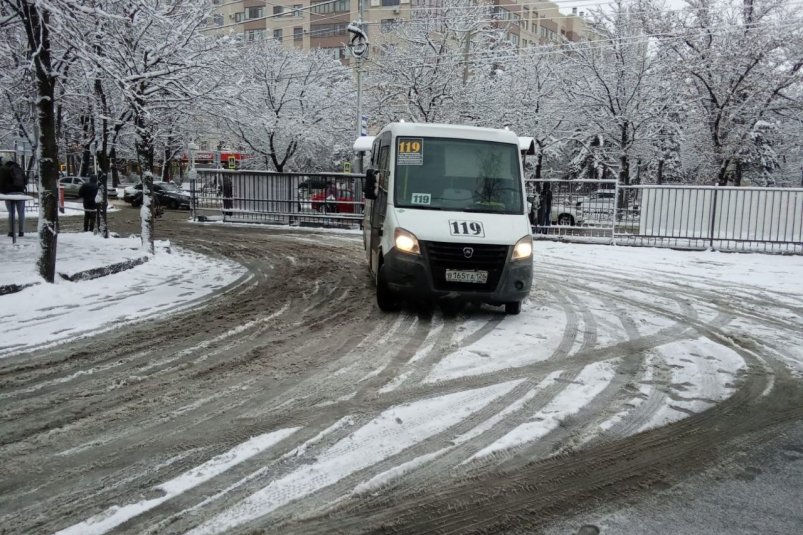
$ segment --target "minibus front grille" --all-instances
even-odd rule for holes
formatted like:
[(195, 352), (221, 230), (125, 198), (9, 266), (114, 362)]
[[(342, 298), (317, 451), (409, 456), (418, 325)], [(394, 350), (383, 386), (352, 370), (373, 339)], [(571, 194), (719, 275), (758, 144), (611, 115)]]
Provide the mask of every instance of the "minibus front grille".
[[(439, 290), (454, 290), (495, 291), (509, 255), (509, 246), (505, 245), (471, 244), (465, 244), (442, 242), (423, 242), (424, 247), (432, 274), (434, 287)], [(481, 270), (488, 271), (488, 279), (486, 284), (447, 282), (445, 278), (446, 269), (461, 270)]]

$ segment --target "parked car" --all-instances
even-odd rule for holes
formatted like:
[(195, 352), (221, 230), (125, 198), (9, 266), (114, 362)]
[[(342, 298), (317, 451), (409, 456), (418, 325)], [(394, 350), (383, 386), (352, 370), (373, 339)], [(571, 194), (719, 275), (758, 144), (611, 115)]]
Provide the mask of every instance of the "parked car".
[(311, 207), (313, 211), (324, 213), (361, 213), (361, 205), (355, 203), (355, 197), (352, 191), (343, 189), (339, 189), (334, 200), (328, 199), (326, 192), (321, 192), (314, 194), (310, 197)]
[(73, 176), (61, 177), (63, 178), (58, 179), (58, 184), (64, 188), (64, 193), (65, 197), (78, 197), (78, 192), (80, 188), (88, 179), (81, 177)]
[(577, 206), (583, 214), (585, 220), (602, 221), (610, 221), (616, 210), (616, 193), (612, 190), (598, 190), (587, 195), (587, 196), (579, 198)]
[[(578, 226), (582, 224), (584, 220), (584, 215), (581, 209), (581, 202), (577, 201), (574, 196), (554, 195), (550, 210), (550, 219), (552, 225), (568, 226)], [(537, 214), (540, 201), (538, 193), (528, 197), (529, 217), (533, 225), (537, 220)]]
[(123, 199), (125, 202), (132, 203), (135, 197), (140, 196), (141, 198), (142, 184), (140, 183), (136, 184), (130, 185), (123, 188)]
[[(155, 182), (153, 186), (154, 195), (158, 203), (162, 206), (174, 209), (184, 208), (189, 209), (190, 205), (190, 195), (182, 190), (177, 186), (171, 183), (161, 182)], [(125, 198), (129, 196), (129, 189), (132, 193), (130, 202), (134, 207), (142, 205), (142, 183), (126, 188)]]

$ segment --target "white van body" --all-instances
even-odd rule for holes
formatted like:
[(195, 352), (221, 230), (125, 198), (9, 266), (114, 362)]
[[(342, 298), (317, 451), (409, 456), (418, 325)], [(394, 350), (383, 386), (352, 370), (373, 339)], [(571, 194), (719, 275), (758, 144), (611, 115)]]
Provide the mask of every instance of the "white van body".
[(481, 302), (505, 306), (508, 313), (519, 313), (521, 302), (530, 291), (532, 278), (532, 234), (527, 212), (519, 139), (514, 133), (506, 130), (450, 125), (413, 123), (390, 123), (374, 138), (365, 191), (364, 242), (370, 269), (377, 283), (377, 301), (382, 310), (393, 310), (401, 299), (427, 299)]

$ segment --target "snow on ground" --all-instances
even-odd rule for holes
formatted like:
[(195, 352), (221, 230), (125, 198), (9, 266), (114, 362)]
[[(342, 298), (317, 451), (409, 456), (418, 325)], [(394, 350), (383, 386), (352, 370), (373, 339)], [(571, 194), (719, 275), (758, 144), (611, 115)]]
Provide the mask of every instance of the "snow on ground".
[(393, 407), (383, 412), (377, 417), (318, 456), (313, 464), (304, 466), (277, 480), (188, 533), (195, 534), (205, 534), (225, 532), (270, 512), (281, 506), (321, 488), (331, 485), (357, 471), (374, 465), (458, 423), (484, 407), (490, 402), (514, 388), (521, 381), (513, 381), (479, 389), (465, 391)]
[(473, 458), (480, 458), (502, 450), (513, 448), (527, 443), (536, 441), (556, 428), (567, 418), (576, 413), (595, 398), (613, 379), (615, 375), (615, 369), (611, 361), (605, 361), (588, 365), (580, 373), (572, 383), (565, 388), (542, 409), (532, 416), (529, 421), (520, 425), (492, 444), (477, 453)]
[(213, 458), (201, 465), (181, 474), (175, 478), (153, 488), (162, 492), (162, 496), (119, 507), (115, 506), (82, 522), (57, 532), (57, 535), (93, 535), (105, 533), (132, 518), (156, 507), (162, 503), (215, 477), (236, 465), (266, 450), (301, 428), (287, 428), (253, 437), (228, 451)]
[(25, 236), (15, 244), (0, 242), (0, 285), (39, 283), (18, 292), (0, 296), (0, 356), (114, 328), (126, 323), (177, 309), (183, 304), (199, 299), (234, 282), (246, 272), (235, 262), (214, 259), (195, 253), (175, 248), (168, 252), (166, 242), (162, 242), (156, 255), (150, 256), (142, 250), (139, 238), (115, 238), (105, 239), (90, 233), (61, 233), (59, 237), (57, 252), (57, 272), (69, 275), (130, 260), (146, 258), (147, 262), (122, 272), (90, 280), (71, 282), (57, 276), (55, 284), (42, 283), (36, 270), (39, 247), (37, 238)]
[(555, 350), (561, 341), (566, 320), (564, 313), (557, 308), (536, 306), (525, 309), (526, 313), (516, 316), (505, 316), (492, 331), (477, 341), (452, 353), (439, 362), (427, 378), (425, 382), (438, 382), (468, 375), (475, 375), (492, 372), (507, 368), (519, 367), (548, 359)]
[(671, 372), (670, 399), (639, 431), (643, 431), (659, 427), (682, 418), (690, 412), (697, 413), (704, 411), (732, 394), (737, 374), (745, 368), (745, 362), (737, 353), (706, 338), (668, 343), (653, 350), (655, 357), (652, 366), (667, 366)]

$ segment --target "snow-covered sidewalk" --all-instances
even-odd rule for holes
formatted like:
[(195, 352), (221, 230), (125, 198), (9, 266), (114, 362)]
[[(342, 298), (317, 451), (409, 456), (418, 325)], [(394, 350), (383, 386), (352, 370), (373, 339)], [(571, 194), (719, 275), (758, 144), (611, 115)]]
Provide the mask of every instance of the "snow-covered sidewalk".
[(105, 239), (90, 233), (61, 233), (59, 237), (57, 253), (57, 279), (55, 284), (45, 284), (38, 275), (36, 265), (39, 252), (37, 237), (28, 233), (13, 246), (10, 241), (0, 241), (0, 254), (3, 260), (0, 266), (0, 311), (0, 356), (61, 341), (85, 334), (95, 334), (122, 324), (171, 311), (214, 292), (234, 282), (246, 272), (235, 262), (215, 259), (173, 247), (167, 242), (157, 242), (157, 254), (150, 256), (143, 250), (138, 237)]

